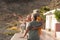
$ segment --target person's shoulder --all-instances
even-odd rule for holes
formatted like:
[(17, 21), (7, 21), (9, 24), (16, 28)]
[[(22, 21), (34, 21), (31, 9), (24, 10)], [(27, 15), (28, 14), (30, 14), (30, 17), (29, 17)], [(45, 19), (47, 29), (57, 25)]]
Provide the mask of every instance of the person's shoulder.
[(30, 24), (34, 22), (32, 21), (31, 21)]
[(32, 21), (29, 23), (33, 23), (37, 21)]
[(33, 21), (32, 21), (28, 24), (33, 24), (35, 22)]

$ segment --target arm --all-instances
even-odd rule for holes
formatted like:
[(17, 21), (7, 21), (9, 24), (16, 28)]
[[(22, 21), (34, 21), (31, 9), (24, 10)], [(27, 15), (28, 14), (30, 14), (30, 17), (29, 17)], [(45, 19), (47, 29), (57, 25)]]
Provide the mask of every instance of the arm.
[[(42, 27), (35, 27), (30, 30), (33, 30), (40, 29)], [(27, 29), (23, 37), (24, 38), (29, 31), (29, 29)]]
[(24, 38), (27, 34), (29, 31), (28, 29), (27, 29), (23, 37)]
[(41, 22), (38, 26), (37, 24), (36, 27), (33, 27), (32, 30), (41, 29), (42, 27), (41, 28), (42, 24)]
[(41, 27), (33, 27), (32, 30), (41, 29)]

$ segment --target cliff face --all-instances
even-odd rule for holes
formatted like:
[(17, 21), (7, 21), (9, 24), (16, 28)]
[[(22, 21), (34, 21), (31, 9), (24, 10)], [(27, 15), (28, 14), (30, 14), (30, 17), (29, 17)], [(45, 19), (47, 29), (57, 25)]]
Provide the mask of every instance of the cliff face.
[(49, 4), (50, 2), (50, 0), (2, 0), (4, 1), (0, 2), (0, 12), (9, 13), (13, 13), (13, 12), (22, 14), (26, 14), (30, 13), (32, 9), (40, 8), (41, 7)]
[[(10, 21), (17, 20), (19, 18), (14, 16), (14, 13), (15, 15), (26, 15), (32, 12), (33, 9), (40, 8), (41, 7), (49, 4), (51, 0), (0, 0), (0, 23), (1, 23), (3, 24), (7, 22), (10, 22)], [(3, 23), (3, 22), (5, 22)]]

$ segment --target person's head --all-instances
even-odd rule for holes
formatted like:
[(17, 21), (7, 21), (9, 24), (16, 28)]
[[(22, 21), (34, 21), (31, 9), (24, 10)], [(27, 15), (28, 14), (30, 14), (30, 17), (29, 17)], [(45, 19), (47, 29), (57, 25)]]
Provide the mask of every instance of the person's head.
[(32, 18), (31, 16), (32, 20), (36, 20), (35, 21), (39, 18), (40, 18), (40, 15), (36, 13), (37, 14), (32, 14)]
[(31, 15), (28, 15), (26, 19), (28, 22), (31, 21)]

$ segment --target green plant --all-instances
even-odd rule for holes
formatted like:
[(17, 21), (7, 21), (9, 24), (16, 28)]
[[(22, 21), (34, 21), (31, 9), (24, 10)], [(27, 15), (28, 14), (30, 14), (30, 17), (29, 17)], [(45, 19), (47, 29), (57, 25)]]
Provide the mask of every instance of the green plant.
[(55, 18), (58, 19), (56, 20), (60, 22), (60, 11), (59, 10), (55, 10), (54, 15), (55, 13)]
[(40, 13), (43, 13), (49, 11), (51, 9), (47, 6), (42, 7), (40, 9)]
[(47, 6), (42, 6), (44, 7), (41, 7), (39, 11), (40, 11), (40, 15), (45, 22), (46, 20), (46, 16), (44, 15), (43, 14), (51, 9)]

